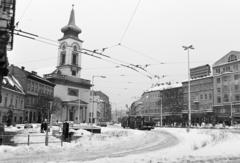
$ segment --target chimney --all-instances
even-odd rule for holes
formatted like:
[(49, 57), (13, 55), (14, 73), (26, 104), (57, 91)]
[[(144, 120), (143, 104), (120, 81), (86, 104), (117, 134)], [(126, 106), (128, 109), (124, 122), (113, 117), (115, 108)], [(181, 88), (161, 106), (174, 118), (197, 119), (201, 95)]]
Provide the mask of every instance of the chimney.
[(25, 67), (23, 66), (20, 68), (23, 70), (25, 70)]
[(34, 75), (37, 75), (37, 72), (35, 71), (30, 72)]

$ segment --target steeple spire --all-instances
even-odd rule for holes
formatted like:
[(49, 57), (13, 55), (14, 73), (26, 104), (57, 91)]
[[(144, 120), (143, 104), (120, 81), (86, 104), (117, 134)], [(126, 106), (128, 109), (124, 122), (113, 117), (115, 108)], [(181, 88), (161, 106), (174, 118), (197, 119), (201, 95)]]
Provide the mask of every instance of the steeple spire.
[(75, 23), (75, 16), (74, 9), (74, 5), (72, 5), (72, 8), (69, 20), (67, 25), (62, 28), (61, 30), (64, 34), (64, 37), (71, 36), (69, 37), (74, 37), (78, 39), (78, 34), (82, 33), (81, 32), (81, 30)]

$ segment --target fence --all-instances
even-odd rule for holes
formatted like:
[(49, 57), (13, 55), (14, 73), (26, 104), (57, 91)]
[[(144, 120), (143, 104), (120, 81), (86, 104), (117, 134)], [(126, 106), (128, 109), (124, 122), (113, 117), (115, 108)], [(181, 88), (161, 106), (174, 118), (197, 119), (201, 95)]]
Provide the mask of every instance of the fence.
[(63, 146), (63, 142), (71, 142), (71, 140), (78, 138), (80, 137), (73, 137), (72, 133), (69, 133), (69, 134), (68, 138), (64, 138), (61, 133), (55, 134), (57, 133), (53, 133), (51, 136), (47, 131), (45, 134), (10, 134), (8, 133), (0, 134), (0, 145), (12, 145), (10, 146), (25, 145), (41, 144), (45, 144), (47, 146), (51, 143), (59, 143), (59, 145)]

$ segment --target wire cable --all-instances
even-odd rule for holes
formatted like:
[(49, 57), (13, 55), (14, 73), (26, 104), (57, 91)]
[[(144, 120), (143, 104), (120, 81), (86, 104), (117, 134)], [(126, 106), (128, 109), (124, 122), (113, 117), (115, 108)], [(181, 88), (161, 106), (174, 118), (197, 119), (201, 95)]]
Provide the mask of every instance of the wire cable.
[(16, 23), (15, 26), (17, 27), (18, 26), (20, 22), (23, 18), (25, 16), (26, 12), (30, 6), (32, 2), (32, 0), (30, 0), (26, 6), (19, 19)]
[(136, 14), (138, 8), (140, 4), (141, 0), (138, 0), (138, 2), (131, 16), (125, 29), (122, 35), (119, 43), (122, 43), (124, 38), (125, 37), (128, 30), (132, 21), (133, 21), (133, 19)]

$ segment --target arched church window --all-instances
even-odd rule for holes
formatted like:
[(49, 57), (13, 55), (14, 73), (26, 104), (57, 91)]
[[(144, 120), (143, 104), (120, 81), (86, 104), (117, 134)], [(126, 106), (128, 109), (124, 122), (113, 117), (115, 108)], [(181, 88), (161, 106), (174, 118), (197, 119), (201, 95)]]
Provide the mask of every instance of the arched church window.
[(78, 50), (76, 45), (74, 46), (73, 47), (73, 51), (77, 51)]
[(61, 56), (60, 65), (64, 65), (65, 63), (66, 58), (66, 54), (64, 50), (62, 53), (61, 51)]
[(64, 44), (62, 47), (62, 50), (65, 50), (66, 48), (66, 46)]
[(237, 56), (235, 55), (230, 55), (228, 59), (228, 62), (232, 62), (236, 60), (237, 60)]
[(73, 65), (77, 65), (77, 63), (78, 53), (74, 52), (72, 54), (72, 63)]

